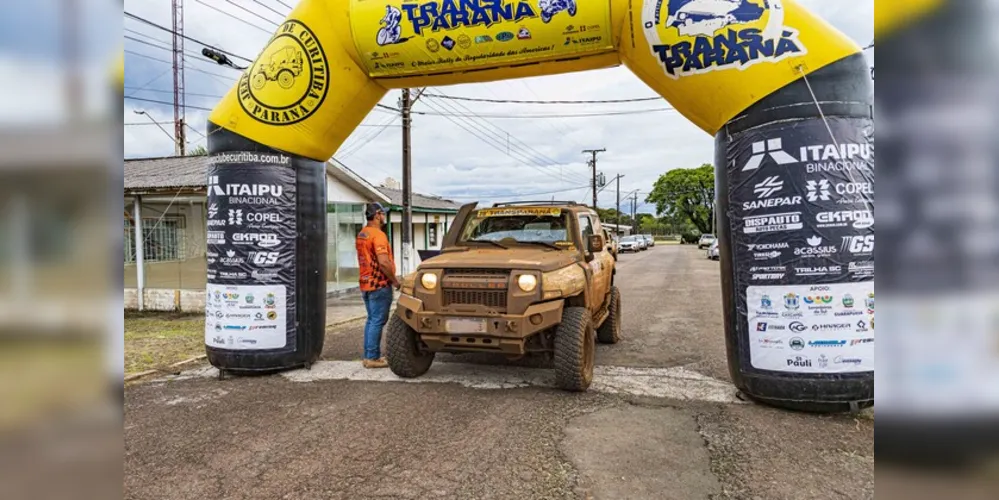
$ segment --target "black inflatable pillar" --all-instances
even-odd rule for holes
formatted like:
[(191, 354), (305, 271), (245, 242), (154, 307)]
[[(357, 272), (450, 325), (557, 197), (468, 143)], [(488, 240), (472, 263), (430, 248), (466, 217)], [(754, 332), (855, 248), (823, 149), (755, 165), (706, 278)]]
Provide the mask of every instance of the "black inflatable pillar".
[(324, 341), (326, 310), (326, 179), (324, 163), (276, 151), (209, 123), (208, 145), (210, 164), (208, 175), (207, 238), (206, 348), (209, 363), (222, 370), (232, 372), (265, 372), (310, 365), (320, 357)]
[(736, 116), (716, 136), (716, 205), (720, 245), (727, 349), (731, 377), (737, 388), (752, 399), (775, 406), (806, 411), (843, 411), (871, 406), (874, 398), (874, 202), (873, 85), (864, 55), (856, 54), (825, 67), (782, 88)]

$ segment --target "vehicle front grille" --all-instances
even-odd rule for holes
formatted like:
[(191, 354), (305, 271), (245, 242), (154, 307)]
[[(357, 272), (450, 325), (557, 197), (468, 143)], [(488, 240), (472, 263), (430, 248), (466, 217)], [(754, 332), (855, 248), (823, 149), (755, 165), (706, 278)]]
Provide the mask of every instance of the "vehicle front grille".
[(496, 309), (502, 311), (506, 309), (507, 303), (507, 290), (471, 290), (445, 289), (443, 305), (447, 307), (454, 305), (478, 305)]
[(487, 276), (491, 277), (496, 276), (508, 276), (511, 272), (507, 269), (492, 269), (470, 268), (454, 268), (445, 270), (445, 276), (453, 276), (470, 277)]

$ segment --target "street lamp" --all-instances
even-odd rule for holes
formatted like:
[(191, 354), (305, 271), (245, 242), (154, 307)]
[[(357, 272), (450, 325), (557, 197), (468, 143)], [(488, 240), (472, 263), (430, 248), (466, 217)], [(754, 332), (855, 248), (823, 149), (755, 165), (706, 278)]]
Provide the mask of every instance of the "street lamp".
[(226, 66), (239, 70), (245, 70), (246, 68), (235, 65), (227, 55), (215, 50), (206, 47), (202, 49), (202, 55), (214, 61), (219, 65)]
[(133, 110), (134, 114), (145, 116), (162, 131), (168, 136), (175, 145), (175, 149), (177, 146), (177, 140), (158, 122), (149, 115), (146, 111), (142, 110)]

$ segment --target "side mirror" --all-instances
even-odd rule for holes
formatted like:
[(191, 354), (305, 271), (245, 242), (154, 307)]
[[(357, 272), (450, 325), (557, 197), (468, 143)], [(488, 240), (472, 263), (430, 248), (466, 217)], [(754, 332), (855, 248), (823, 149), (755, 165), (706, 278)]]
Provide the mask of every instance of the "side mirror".
[(604, 250), (606, 245), (603, 235), (590, 235), (588, 241), (588, 246), (587, 251), (589, 256), (593, 255)]

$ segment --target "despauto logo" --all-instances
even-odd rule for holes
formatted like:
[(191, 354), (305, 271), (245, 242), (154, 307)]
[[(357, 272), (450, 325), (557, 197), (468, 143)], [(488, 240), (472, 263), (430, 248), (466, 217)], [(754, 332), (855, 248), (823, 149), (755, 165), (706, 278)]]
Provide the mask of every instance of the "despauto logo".
[(525, 0), (502, 2), (491, 0), (438, 0), (420, 3), (408, 3), (401, 6), (415, 34), (422, 35), (425, 29), (433, 32), (478, 26), (489, 27), (496, 23), (517, 22), (526, 19), (539, 17), (533, 5)]
[(282, 243), (276, 234), (264, 233), (234, 233), (232, 237), (234, 244), (239, 245), (256, 244), (260, 247), (265, 248), (269, 248), (277, 246)]
[(789, 213), (772, 214), (755, 216), (748, 216), (744, 218), (744, 233), (749, 234), (755, 234), (773, 232), (783, 232), (799, 230), (803, 228), (803, 224), (801, 220), (801, 212), (791, 212)]

